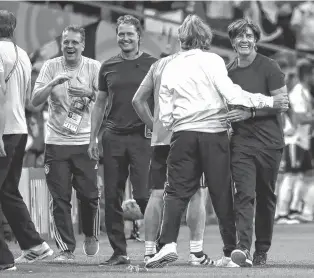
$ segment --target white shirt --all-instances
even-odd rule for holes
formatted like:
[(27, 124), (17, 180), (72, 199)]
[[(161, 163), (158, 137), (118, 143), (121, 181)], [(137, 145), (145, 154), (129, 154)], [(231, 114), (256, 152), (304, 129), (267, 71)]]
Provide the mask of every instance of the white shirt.
[[(24, 50), (17, 46), (18, 54), (18, 61), (17, 66), (6, 85), (6, 94), (7, 100), (5, 106), (6, 123), (5, 124), (4, 134), (27, 134), (28, 132), (25, 114), (25, 105), (28, 93), (30, 93), (31, 79), (31, 63), (27, 54)], [(0, 41), (0, 72), (3, 72), (5, 78), (8, 76), (12, 69), (16, 60), (16, 55), (13, 43), (9, 41)]]
[(314, 50), (314, 3), (310, 1), (309, 1), (302, 3), (294, 9), (293, 14), (291, 20), (291, 25), (299, 26), (300, 30), (296, 33), (296, 48), (300, 50)]
[(183, 52), (177, 57), (168, 63), (163, 71), (160, 90), (159, 99), (160, 110), (159, 117), (165, 127), (173, 131), (188, 130), (213, 133), (224, 131), (227, 129), (226, 123), (220, 120), (225, 119), (227, 110), (225, 102), (228, 104), (241, 105), (248, 107), (273, 107), (273, 98), (265, 96), (261, 94), (251, 94), (241, 89), (241, 87), (233, 83), (228, 76), (227, 70), (224, 62), (222, 58), (216, 54), (207, 52), (197, 49), (187, 51)]
[[(299, 83), (294, 87), (289, 95), (290, 104), (292, 109), (294, 113), (299, 113), (312, 115), (311, 95), (310, 92)], [(286, 144), (295, 144), (306, 150), (310, 150), (310, 146), (311, 134), (310, 135), (311, 128), (311, 124), (301, 124), (295, 127), (294, 135), (286, 136), (285, 141)]]

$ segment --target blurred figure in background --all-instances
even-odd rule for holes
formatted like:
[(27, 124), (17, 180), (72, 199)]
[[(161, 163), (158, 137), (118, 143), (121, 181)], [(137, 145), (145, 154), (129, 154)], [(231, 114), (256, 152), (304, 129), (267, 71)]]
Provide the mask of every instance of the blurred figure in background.
[(289, 95), (291, 107), (287, 121), (289, 118), (292, 126), (292, 132), (286, 135), (285, 142), (286, 140), (285, 156), (286, 172), (279, 191), (278, 201), (277, 224), (295, 224), (299, 221), (313, 221), (313, 215), (309, 216), (309, 208), (302, 216), (303, 206), (303, 198), (305, 191), (308, 186), (308, 182), (312, 184), (313, 174), (311, 143), (312, 126), (314, 119), (313, 115), (312, 98), (310, 89), (313, 84), (314, 76), (313, 65), (308, 62), (302, 62), (298, 67), (298, 74), (299, 82), (294, 86)]

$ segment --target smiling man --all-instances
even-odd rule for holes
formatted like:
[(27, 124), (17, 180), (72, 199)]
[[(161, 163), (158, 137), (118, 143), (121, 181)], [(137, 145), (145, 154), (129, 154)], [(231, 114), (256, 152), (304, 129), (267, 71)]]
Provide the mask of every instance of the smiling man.
[(53, 216), (54, 236), (58, 247), (62, 251), (56, 256), (55, 261), (67, 261), (75, 259), (73, 254), (76, 245), (71, 218), (71, 206), (72, 186), (76, 189), (77, 195), (81, 202), (82, 227), (85, 238), (83, 247), (84, 253), (88, 256), (95, 256), (99, 249), (99, 245), (94, 227), (98, 205), (97, 170), (97, 161), (90, 160), (87, 152), (90, 137), (91, 125), (91, 114), (98, 87), (98, 74), (100, 67), (100, 62), (81, 56), (85, 46), (85, 30), (78, 26), (68, 26), (63, 31), (61, 44), (63, 56), (49, 60), (44, 64), (36, 81), (33, 93), (32, 102), (35, 107), (48, 100), (49, 110), (49, 116), (45, 141), (45, 172), (48, 187), (53, 199), (51, 208)]
[[(231, 257), (232, 261), (241, 266), (252, 266), (250, 251), (252, 242), (253, 224), (255, 205), (256, 200), (255, 223), (255, 229), (256, 239), (253, 260), (254, 265), (266, 265), (267, 253), (271, 245), (275, 210), (276, 206), (275, 185), (284, 145), (283, 132), (280, 114), (282, 110), (265, 108), (256, 110), (255, 109), (247, 110), (236, 107), (229, 107), (233, 109), (227, 114), (227, 119), (231, 122), (234, 133), (231, 140), (231, 155), (232, 175), (236, 190), (234, 198), (238, 239), (237, 249), (232, 252)], [(255, 93), (260, 93), (268, 96), (287, 95), (284, 75), (277, 62), (256, 52), (256, 44), (260, 38), (260, 31), (257, 25), (245, 19), (240, 19), (231, 24), (228, 28), (229, 38), (238, 57), (228, 66), (229, 76), (234, 83), (239, 85), (245, 90)]]
[[(132, 105), (132, 99), (143, 79), (156, 59), (144, 52), (140, 51), (141, 27), (139, 20), (132, 16), (126, 15), (118, 18), (116, 31), (117, 37), (117, 42), (122, 52), (103, 63), (99, 73), (99, 92), (92, 115), (92, 127), (89, 151), (90, 157), (95, 160), (99, 160), (99, 153), (96, 139), (102, 123), (105, 129), (102, 140), (105, 190), (105, 222), (107, 235), (114, 252), (110, 259), (103, 263), (112, 265), (123, 264), (129, 264), (130, 260), (127, 256), (123, 214), (121, 206), (125, 191), (126, 182), (130, 172), (130, 179), (133, 189), (133, 196), (140, 208), (143, 215), (145, 211), (149, 196), (147, 187), (148, 181), (148, 174), (151, 155), (150, 141), (146, 126), (138, 116)], [(148, 102), (152, 104), (153, 98)]]

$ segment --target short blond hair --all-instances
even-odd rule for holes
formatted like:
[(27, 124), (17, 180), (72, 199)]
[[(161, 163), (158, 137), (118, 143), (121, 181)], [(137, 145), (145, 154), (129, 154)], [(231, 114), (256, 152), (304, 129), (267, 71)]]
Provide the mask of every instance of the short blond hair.
[(201, 18), (196, 15), (188, 15), (185, 19), (181, 26), (180, 26), (178, 31), (179, 39), (181, 43), (181, 48), (185, 50), (196, 49), (209, 50), (211, 45), (213, 35), (211, 29), (208, 24), (205, 23)]

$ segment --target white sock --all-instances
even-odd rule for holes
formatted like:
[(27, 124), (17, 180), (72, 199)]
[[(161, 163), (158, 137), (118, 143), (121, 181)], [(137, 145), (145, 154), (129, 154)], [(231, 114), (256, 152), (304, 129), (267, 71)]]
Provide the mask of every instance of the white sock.
[(190, 241), (190, 253), (195, 253), (202, 252), (203, 250), (203, 240), (199, 240), (201, 241)]
[(151, 255), (156, 254), (156, 242), (152, 241), (145, 241), (145, 256), (147, 255)]

